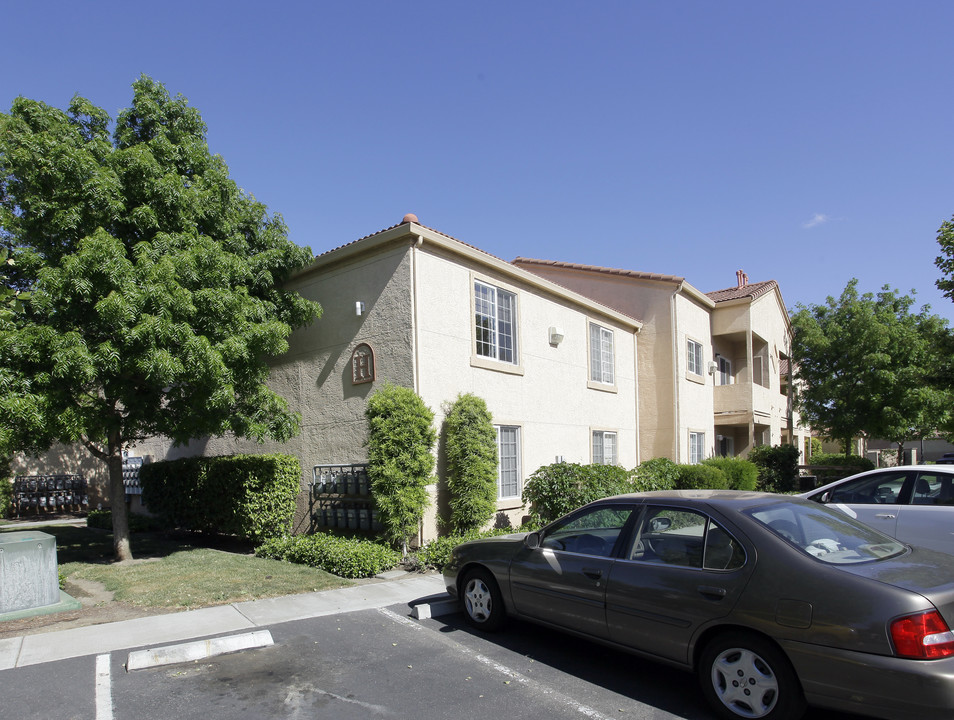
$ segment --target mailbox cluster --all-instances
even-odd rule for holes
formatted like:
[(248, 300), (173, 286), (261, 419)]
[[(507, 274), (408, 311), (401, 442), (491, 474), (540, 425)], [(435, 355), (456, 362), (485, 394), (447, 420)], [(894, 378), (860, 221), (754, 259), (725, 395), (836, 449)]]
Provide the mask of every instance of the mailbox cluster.
[(312, 518), (317, 526), (341, 530), (353, 530), (368, 531), (380, 529), (370, 490), (366, 464), (338, 464), (334, 465), (315, 466), (313, 470), (312, 495)]
[(17, 515), (42, 512), (72, 512), (84, 509), (89, 505), (87, 482), (82, 475), (41, 475), (37, 476), (17, 476), (14, 481), (13, 496), (14, 510)]

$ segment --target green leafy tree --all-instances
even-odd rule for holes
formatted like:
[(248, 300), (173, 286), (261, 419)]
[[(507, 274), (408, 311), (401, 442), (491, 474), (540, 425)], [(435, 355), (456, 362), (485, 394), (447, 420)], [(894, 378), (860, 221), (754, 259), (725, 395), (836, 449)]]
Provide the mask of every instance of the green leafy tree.
[(375, 502), (386, 539), (402, 548), (402, 554), (406, 557), (408, 540), (418, 529), (429, 501), (426, 487), (432, 480), (435, 462), (432, 450), (436, 440), (436, 432), (433, 427), (434, 414), (412, 389), (386, 384), (368, 399), (365, 413), (368, 423), (368, 473)]
[(444, 423), (446, 436), (445, 447), (447, 462), (447, 480), (450, 497), (449, 504), (451, 513), (449, 523), (452, 533), (462, 533), (478, 529), (493, 517), (496, 510), (498, 457), (496, 435), (491, 415), (484, 400), (472, 394), (460, 394), (447, 414)]
[(281, 287), (293, 271), (310, 261), (310, 252), (289, 242), (285, 224), (231, 180), (224, 160), (209, 151), (201, 115), (181, 96), (171, 97), (162, 85), (143, 75), (133, 85), (133, 106), (120, 112), (111, 133), (108, 113), (76, 95), (66, 112), (26, 98), (16, 98), (9, 114), (0, 114), (0, 243), (9, 255), (1, 270), (8, 311), (0, 314), (0, 450), (42, 452), (56, 442), (81, 443), (108, 467), (116, 558), (131, 558), (122, 473), (122, 449), (144, 438), (162, 434), (181, 444), (192, 438), (226, 434), (283, 440), (297, 433), (298, 418), (266, 384), (269, 357), (286, 352), (289, 332), (319, 316), (321, 307)]
[(942, 338), (946, 333), (946, 321), (930, 314), (927, 305), (917, 314), (912, 313), (913, 298), (901, 295), (886, 286), (877, 295), (857, 293), (857, 280), (852, 279), (839, 298), (829, 297), (824, 305), (799, 307), (792, 319), (794, 329), (793, 354), (796, 365), (796, 402), (804, 420), (830, 438), (840, 440), (849, 453), (852, 437), (863, 435), (886, 438), (898, 443), (900, 452), (906, 440), (924, 437), (943, 425), (948, 414), (950, 395), (934, 383), (944, 357), (938, 350)]

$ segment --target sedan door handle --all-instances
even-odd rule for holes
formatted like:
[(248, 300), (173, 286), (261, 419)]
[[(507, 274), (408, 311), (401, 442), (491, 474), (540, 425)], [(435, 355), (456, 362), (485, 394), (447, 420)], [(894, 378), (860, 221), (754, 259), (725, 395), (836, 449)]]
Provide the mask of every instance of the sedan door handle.
[(881, 519), (892, 519), (896, 518), (896, 514), (886, 513), (877, 513), (874, 517)]
[(712, 586), (699, 586), (698, 590), (702, 595), (714, 600), (723, 600), (727, 593), (727, 591), (723, 588)]
[(602, 575), (602, 570), (595, 568), (582, 568), (582, 573), (587, 577), (593, 580), (599, 580)]

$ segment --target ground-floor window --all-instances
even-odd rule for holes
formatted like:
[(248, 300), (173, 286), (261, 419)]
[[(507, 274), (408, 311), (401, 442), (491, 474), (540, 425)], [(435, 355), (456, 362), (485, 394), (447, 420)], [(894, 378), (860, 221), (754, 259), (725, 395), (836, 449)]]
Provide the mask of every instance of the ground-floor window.
[(520, 428), (516, 426), (496, 426), (499, 461), (498, 470), (498, 500), (517, 498), (521, 497), (520, 466)]
[(592, 463), (598, 464), (617, 465), (617, 433), (604, 431), (594, 431), (592, 435)]
[(705, 432), (694, 432), (690, 431), (689, 436), (689, 462), (692, 464), (701, 462), (705, 457)]

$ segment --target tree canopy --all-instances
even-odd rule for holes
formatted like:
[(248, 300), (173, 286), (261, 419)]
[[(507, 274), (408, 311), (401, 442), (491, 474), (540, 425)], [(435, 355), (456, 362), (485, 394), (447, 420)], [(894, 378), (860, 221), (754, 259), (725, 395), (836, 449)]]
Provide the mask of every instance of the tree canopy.
[(201, 115), (181, 96), (171, 97), (163, 85), (143, 75), (133, 85), (133, 106), (120, 112), (114, 125), (107, 113), (79, 95), (65, 111), (20, 96), (7, 114), (0, 113), (0, 244), (9, 255), (0, 272), (7, 301), (0, 316), (0, 450), (42, 452), (56, 442), (81, 443), (108, 465), (117, 558), (130, 557), (122, 478), (122, 449), (148, 436), (164, 435), (181, 444), (192, 438), (232, 433), (244, 437), (286, 439), (297, 433), (298, 417), (266, 384), (269, 357), (285, 353), (290, 332), (320, 316), (320, 306), (282, 288), (291, 273), (311, 260), (311, 252), (290, 242), (285, 223), (232, 181), (223, 158), (210, 152)]
[(858, 294), (858, 280), (852, 279), (838, 299), (831, 297), (821, 306), (798, 307), (792, 319), (794, 329), (793, 354), (796, 365), (796, 402), (804, 420), (830, 437), (843, 441), (847, 454), (851, 438), (862, 435), (890, 440), (897, 443), (901, 452), (906, 441), (926, 437), (945, 425), (951, 404), (950, 392), (936, 383), (938, 372), (946, 361), (941, 351), (942, 340), (947, 334), (947, 321), (929, 312), (929, 305), (912, 314), (913, 299), (886, 286), (877, 294)]

